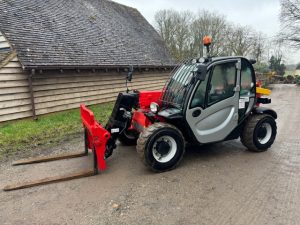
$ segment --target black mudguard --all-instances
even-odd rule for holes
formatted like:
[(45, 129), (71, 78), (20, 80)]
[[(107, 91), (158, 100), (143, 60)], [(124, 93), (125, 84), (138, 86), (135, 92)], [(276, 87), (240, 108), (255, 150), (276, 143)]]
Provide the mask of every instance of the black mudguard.
[(178, 119), (182, 119), (183, 117), (182, 110), (175, 108), (169, 107), (171, 108), (162, 109), (162, 110), (158, 112), (158, 115), (168, 120)]
[(271, 116), (275, 119), (277, 119), (277, 113), (273, 110), (269, 108), (261, 107), (257, 107), (253, 108), (252, 112), (255, 114), (267, 114)]

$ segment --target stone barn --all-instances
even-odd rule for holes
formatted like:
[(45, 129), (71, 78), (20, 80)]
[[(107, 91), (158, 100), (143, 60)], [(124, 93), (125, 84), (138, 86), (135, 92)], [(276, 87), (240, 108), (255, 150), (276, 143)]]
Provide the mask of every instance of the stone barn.
[(84, 103), (88, 105), (114, 101), (118, 92), (125, 90), (125, 78), (129, 67), (134, 66), (133, 81), (128, 87), (143, 90), (157, 90), (162, 88), (174, 63), (167, 51), (163, 41), (156, 31), (136, 9), (106, 0), (5, 0), (0, 3), (0, 122), (27, 117), (36, 117), (40, 115), (79, 107), (80, 103)]

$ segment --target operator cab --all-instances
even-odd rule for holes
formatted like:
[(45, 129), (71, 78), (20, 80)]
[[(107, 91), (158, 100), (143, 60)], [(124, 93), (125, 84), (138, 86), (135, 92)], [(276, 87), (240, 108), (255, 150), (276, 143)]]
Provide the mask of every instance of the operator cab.
[(251, 111), (255, 104), (256, 88), (255, 74), (252, 65), (247, 59), (240, 57), (228, 57), (224, 58), (214, 58), (207, 66), (207, 73), (205, 79), (202, 81), (199, 80), (190, 90), (190, 95), (187, 97), (184, 109), (186, 120), (194, 134), (198, 142), (205, 143), (217, 142), (226, 139), (231, 133), (247, 116)]
[(159, 116), (163, 117), (169, 122), (178, 126), (178, 123), (188, 124), (187, 129), (198, 143), (208, 143), (221, 141), (226, 139), (251, 112), (255, 106), (256, 100), (256, 84), (255, 73), (251, 62), (247, 59), (243, 57), (229, 56), (231, 57), (211, 57), (188, 60), (176, 68), (169, 81), (166, 85), (161, 99), (162, 103), (161, 109), (158, 113)]
[[(145, 164), (153, 170), (162, 172), (175, 168), (181, 161), (185, 151), (185, 144), (190, 143), (205, 144), (240, 138), (241, 141), (246, 148), (251, 151), (258, 152), (266, 151), (273, 143), (275, 139), (277, 131), (276, 122), (277, 115), (275, 111), (262, 107), (258, 107), (257, 104), (262, 103), (270, 103), (270, 101), (260, 96), (271, 91), (256, 86), (255, 73), (251, 62), (245, 58), (236, 56), (222, 57), (209, 57), (209, 50), (210, 38), (204, 37), (204, 43), (208, 51), (206, 58), (188, 60), (177, 67), (171, 75), (170, 79), (166, 84), (162, 91), (160, 99), (154, 99), (157, 101), (150, 104), (150, 114), (147, 110), (141, 117), (149, 120), (151, 125), (141, 122), (144, 127), (142, 128), (137, 141), (137, 151)], [(138, 122), (138, 116), (136, 116), (134, 122)]]

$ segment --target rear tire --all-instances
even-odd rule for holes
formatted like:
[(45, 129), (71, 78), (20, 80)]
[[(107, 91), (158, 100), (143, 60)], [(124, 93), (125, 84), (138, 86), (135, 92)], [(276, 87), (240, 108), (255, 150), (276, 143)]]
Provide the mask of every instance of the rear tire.
[(162, 172), (174, 169), (181, 161), (185, 152), (185, 144), (184, 139), (182, 134), (175, 126), (165, 123), (154, 123), (148, 127), (141, 133), (139, 138), (137, 142), (137, 151), (142, 160), (144, 164), (152, 170), (156, 172)]
[(120, 142), (124, 145), (128, 146), (132, 146), (137, 144), (137, 140), (139, 136), (139, 133), (135, 131), (129, 130), (124, 130), (119, 136), (118, 138)]
[(271, 116), (266, 114), (262, 114), (258, 115), (254, 114), (255, 115), (251, 115), (246, 124), (241, 135), (241, 141), (246, 148), (250, 151), (257, 152), (262, 152), (268, 150), (269, 147), (274, 143), (276, 136), (277, 132), (277, 128), (275, 119)]

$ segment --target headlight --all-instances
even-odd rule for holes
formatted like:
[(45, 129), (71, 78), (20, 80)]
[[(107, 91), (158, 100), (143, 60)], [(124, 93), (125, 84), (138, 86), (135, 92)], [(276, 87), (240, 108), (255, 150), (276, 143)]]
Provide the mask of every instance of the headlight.
[(151, 112), (156, 113), (159, 111), (159, 105), (157, 103), (153, 102), (150, 104), (150, 108)]

